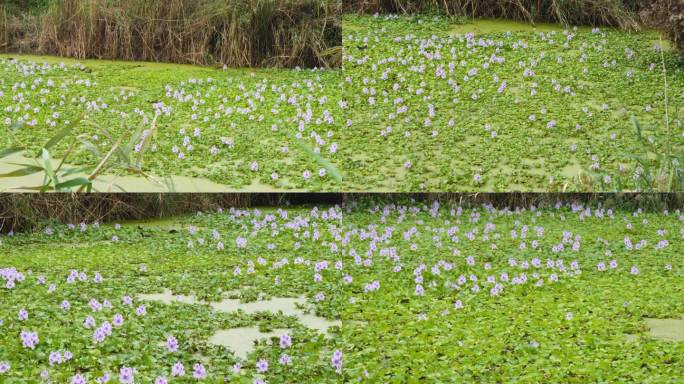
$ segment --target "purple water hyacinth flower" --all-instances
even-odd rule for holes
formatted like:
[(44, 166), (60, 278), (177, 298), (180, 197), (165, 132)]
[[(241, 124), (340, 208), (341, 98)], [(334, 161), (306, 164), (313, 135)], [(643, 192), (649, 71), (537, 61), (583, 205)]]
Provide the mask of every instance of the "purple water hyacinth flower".
[(172, 367), (171, 372), (171, 376), (176, 377), (184, 376), (185, 374), (185, 370), (184, 365), (180, 362), (176, 362)]
[(268, 367), (269, 367), (268, 361), (264, 359), (261, 359), (257, 361), (256, 366), (257, 372), (262, 373), (264, 373), (268, 371)]
[(234, 374), (239, 374), (241, 371), (242, 367), (241, 363), (238, 362), (233, 365), (232, 370)]
[(247, 244), (247, 239), (243, 237), (238, 236), (236, 239), (236, 246), (239, 248), (245, 248)]
[(103, 307), (101, 303), (97, 300), (95, 299), (91, 299), (89, 302), (89, 304), (90, 308), (94, 311), (99, 311), (103, 309)]
[(115, 314), (112, 320), (112, 324), (117, 327), (119, 327), (123, 325), (124, 321), (124, 319), (122, 315), (120, 314)]
[(27, 331), (21, 331), (20, 336), (22, 343), (23, 347), (25, 348), (34, 349), (35, 347), (39, 342), (39, 338), (37, 332)]
[(282, 336), (281, 334), (279, 345), (280, 343), (280, 348), (284, 349), (289, 347), (292, 345), (291, 336), (290, 338), (289, 334), (283, 334)]
[(106, 338), (107, 334), (105, 330), (101, 327), (98, 327), (94, 332), (92, 338), (94, 343), (97, 344), (102, 343)]
[(58, 351), (54, 351), (49, 354), (49, 360), (48, 358), (49, 363), (51, 366), (62, 362), (62, 356), (60, 352)]
[(85, 320), (84, 321), (84, 327), (88, 329), (89, 329), (95, 326), (96, 324), (95, 319), (91, 316), (87, 316)]
[(11, 369), (11, 365), (6, 361), (0, 361), (0, 374), (3, 374), (7, 373)]
[(282, 354), (279, 359), (279, 362), (281, 365), (288, 366), (292, 365), (292, 360), (290, 356), (286, 354)]
[(200, 363), (196, 363), (193, 368), (194, 368), (193, 377), (200, 380), (206, 378), (207, 375), (205, 367)]
[(29, 315), (27, 310), (22, 308), (22, 309), (19, 310), (18, 314), (18, 318), (20, 321), (24, 321), (28, 319)]
[(97, 383), (107, 383), (111, 380), (111, 376), (109, 372), (104, 372), (102, 376), (98, 377), (96, 380)]
[(134, 384), (134, 371), (132, 368), (124, 366), (120, 369), (119, 380), (121, 384)]
[(112, 326), (108, 321), (104, 321), (101, 326), (100, 328), (104, 331), (107, 336), (111, 335), (112, 333)]
[(87, 384), (87, 381), (85, 376), (81, 374), (76, 374), (78, 375), (73, 376), (70, 382), (72, 384)]
[(178, 343), (177, 339), (172, 335), (171, 335), (167, 337), (166, 344), (167, 350), (170, 352), (174, 352), (178, 351), (179, 344)]
[(340, 350), (336, 350), (333, 354), (331, 360), (332, 365), (335, 369), (336, 373), (341, 374), (342, 372), (342, 353)]
[(96, 381), (98, 384), (102, 384), (107, 383), (110, 381), (111, 377), (109, 373), (107, 372), (105, 372), (102, 376), (97, 378)]

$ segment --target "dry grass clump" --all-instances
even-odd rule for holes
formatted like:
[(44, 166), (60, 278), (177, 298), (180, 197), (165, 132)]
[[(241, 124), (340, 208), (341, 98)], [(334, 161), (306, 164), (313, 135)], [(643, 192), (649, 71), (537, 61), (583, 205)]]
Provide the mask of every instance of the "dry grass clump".
[[(47, 223), (110, 222), (120, 220), (133, 220), (152, 219), (231, 207), (246, 207), (258, 205), (284, 205), (289, 200), (287, 196), (282, 194), (242, 194), (238, 193), (216, 194), (170, 194), (166, 193), (154, 194), (137, 193), (111, 194), (106, 193), (84, 194), (57, 193), (53, 194), (9, 194), (0, 194), (0, 233), (31, 231), (39, 229)], [(296, 195), (289, 198), (299, 202), (306, 195)]]
[(284, 207), (292, 205), (326, 205), (341, 204), (354, 206), (360, 204), (414, 204), (423, 205), (438, 200), (445, 204), (458, 204), (464, 206), (478, 206), (485, 204), (499, 208), (538, 207), (550, 207), (559, 202), (579, 202), (611, 208), (657, 210), (681, 208), (684, 198), (683, 194), (629, 193), (517, 193), (434, 193), (412, 194), (353, 193), (349, 194), (329, 193), (280, 193), (170, 194), (166, 193), (154, 194), (135, 193), (113, 194), (0, 194), (0, 233), (17, 232), (29, 232), (42, 229), (47, 223), (111, 222), (129, 220), (147, 220), (215, 210), (219, 208), (268, 206), (273, 207)]
[(638, 29), (638, 17), (635, 10), (641, 8), (646, 1), (642, 0), (345, 0), (345, 11), (369, 13), (379, 12), (400, 13), (406, 13), (430, 11), (472, 17), (501, 18), (539, 22), (555, 22), (570, 25), (602, 25), (615, 26), (627, 29)]
[(653, 0), (652, 4), (642, 12), (643, 17), (656, 28), (662, 31), (678, 48), (684, 54), (684, 0)]
[(17, 232), (28, 232), (40, 229), (48, 223), (108, 222), (130, 220), (143, 220), (176, 216), (198, 212), (214, 211), (219, 208), (269, 206), (285, 207), (291, 204), (338, 204), (343, 201), (342, 194), (327, 194), (305, 193), (290, 194), (280, 193), (223, 193), (219, 194), (205, 193), (101, 193), (89, 194), (67, 193), (36, 194), (6, 193), (0, 195), (0, 233)]
[[(335, 67), (341, 63), (341, 28), (339, 0), (77, 0), (54, 0), (38, 15), (31, 17), (30, 23), (23, 23), (27, 30), (5, 36), (5, 50), (11, 49), (79, 58), (116, 59), (167, 62), (204, 65), (225, 65), (233, 67), (255, 66), (304, 67)], [(4, 29), (0, 26), (0, 37)]]

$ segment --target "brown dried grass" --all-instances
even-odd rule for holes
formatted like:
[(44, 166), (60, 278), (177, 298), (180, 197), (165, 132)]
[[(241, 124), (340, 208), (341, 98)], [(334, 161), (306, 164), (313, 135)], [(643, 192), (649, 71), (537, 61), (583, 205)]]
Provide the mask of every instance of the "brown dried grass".
[[(7, 50), (56, 55), (83, 59), (92, 58), (166, 62), (205, 65), (225, 65), (233, 67), (273, 66), (278, 67), (337, 67), (341, 62), (341, 25), (339, 0), (61, 0), (55, 0), (39, 15), (29, 17), (26, 12), (14, 16), (11, 23), (6, 11), (0, 10), (0, 20), (8, 19), (4, 28), (0, 25), (0, 36)], [(20, 26), (23, 30), (18, 33), (10, 31), (10, 25)]]

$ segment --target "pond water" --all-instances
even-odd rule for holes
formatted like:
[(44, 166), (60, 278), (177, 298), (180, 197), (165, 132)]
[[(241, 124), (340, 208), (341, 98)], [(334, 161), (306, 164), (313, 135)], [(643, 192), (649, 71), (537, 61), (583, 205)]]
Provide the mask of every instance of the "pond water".
[(254, 342), (258, 340), (266, 338), (279, 337), (290, 332), (288, 329), (275, 329), (269, 332), (260, 332), (256, 327), (245, 327), (241, 328), (236, 328), (219, 331), (209, 338), (209, 343), (226, 347), (232, 350), (235, 355), (242, 359), (246, 359), (248, 355), (254, 348)]
[(679, 319), (659, 319), (647, 318), (644, 320), (649, 329), (649, 334), (654, 337), (659, 339), (678, 342), (680, 341), (684, 341), (684, 316)]
[[(202, 192), (210, 193), (235, 192), (275, 192), (280, 191), (271, 186), (254, 181), (249, 185), (239, 189), (216, 183), (208, 179), (182, 176), (173, 176), (161, 178), (157, 177), (148, 178), (132, 175), (124, 175), (120, 176), (104, 174), (96, 178), (93, 183), (93, 190), (100, 192), (142, 193), (169, 192), (185, 193)], [(25, 192), (30, 191), (36, 187), (42, 185), (45, 177), (44, 173), (35, 173), (30, 175), (7, 178), (0, 178), (0, 192)], [(19, 153), (0, 160), (0, 175), (16, 171), (24, 167), (16, 164), (34, 164), (34, 160), (27, 158)], [(86, 178), (90, 175), (85, 172), (76, 172), (68, 176), (68, 179), (82, 177)], [(80, 167), (68, 164), (63, 166), (63, 170), (76, 169)], [(53, 163), (58, 164), (60, 160), (56, 159)]]
[[(679, 319), (672, 318), (666, 319), (648, 318), (644, 318), (644, 321), (648, 329), (648, 336), (654, 338), (665, 341), (676, 342), (684, 341), (684, 315)], [(638, 340), (639, 335), (635, 334), (627, 334), (626, 337), (627, 341), (634, 342)]]
[[(316, 330), (323, 334), (327, 333), (328, 329), (334, 326), (342, 327), (341, 320), (332, 320), (306, 313), (301, 308), (307, 302), (304, 297), (293, 298), (275, 297), (265, 300), (243, 303), (236, 299), (224, 299), (219, 302), (204, 302), (193, 296), (175, 295), (166, 288), (162, 293), (137, 295), (139, 300), (154, 301), (170, 304), (176, 303), (189, 304), (205, 304), (210, 306), (213, 310), (221, 312), (233, 312), (242, 311), (250, 315), (259, 312), (281, 313), (287, 316), (295, 316), (301, 324), (308, 328)], [(257, 327), (245, 327), (220, 330), (209, 338), (209, 343), (228, 347), (239, 357), (244, 359), (253, 350), (255, 341), (263, 338), (278, 337), (291, 331), (287, 329), (275, 329), (270, 332), (261, 332)]]

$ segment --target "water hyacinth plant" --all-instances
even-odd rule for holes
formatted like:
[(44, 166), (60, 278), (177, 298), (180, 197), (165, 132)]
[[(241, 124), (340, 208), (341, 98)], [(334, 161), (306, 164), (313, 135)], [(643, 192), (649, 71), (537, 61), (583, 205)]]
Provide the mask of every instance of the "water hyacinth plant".
[[(339, 135), (339, 74), (334, 71), (305, 70), (291, 71), (261, 70), (256, 72), (226, 68), (221, 70), (171, 65), (90, 61), (84, 63), (60, 59), (0, 59), (0, 107), (4, 111), (0, 124), (7, 135), (0, 135), (0, 147), (21, 147), (32, 151), (40, 149), (34, 135), (57, 134), (75, 122), (80, 122), (71, 131), (83, 144), (70, 154), (69, 165), (80, 165), (94, 168), (120, 137), (127, 137), (113, 155), (131, 169), (161, 178), (176, 175), (205, 178), (236, 189), (336, 190), (342, 182)], [(67, 151), (67, 141), (61, 141), (54, 150)], [(143, 165), (138, 160), (143, 153), (146, 159)], [(135, 70), (136, 76), (131, 80), (130, 72)], [(155, 129), (150, 128), (156, 115)]]
[[(630, 175), (624, 154), (640, 153), (642, 145), (633, 139), (633, 115), (657, 142), (668, 143), (674, 153), (680, 153), (684, 141), (681, 130), (684, 78), (678, 52), (659, 42), (655, 32), (632, 33), (604, 27), (583, 27), (447, 17), (441, 14), (412, 14), (407, 8), (407, 15), (344, 16), (343, 67), (339, 70), (302, 69), (293, 71), (216, 69), (141, 63), (83, 61), (14, 55), (0, 57), (0, 107), (3, 111), (0, 128), (12, 134), (0, 135), (0, 148), (14, 142), (36, 151), (36, 134), (57, 131), (82, 113), (95, 125), (77, 127), (77, 134), (89, 137), (88, 149), (72, 153), (73, 165), (97, 166), (94, 149), (104, 154), (116, 139), (134, 127), (149, 125), (151, 115), (159, 113), (157, 132), (145, 140), (150, 145), (140, 171), (163, 178), (181, 176), (204, 179), (234, 191), (579, 191), (646, 190)], [(663, 113), (660, 62), (664, 63), (671, 84), (669, 129), (658, 122)], [(576, 23), (628, 26), (623, 22), (577, 19)], [(639, 9), (638, 3), (629, 3), (625, 9)], [(109, 138), (95, 127), (107, 127)], [(538, 20), (559, 21), (547, 15)], [(661, 183), (656, 189), (664, 192), (667, 185)], [(488, 16), (478, 9), (473, 15)]]
[[(681, 376), (682, 360), (682, 245), (684, 214), (678, 208), (645, 209), (618, 205), (563, 201), (513, 206), (400, 199), (350, 201), (334, 206), (297, 206), (286, 208), (219, 209), (155, 223), (113, 224), (80, 221), (47, 224), (35, 232), (0, 236), (0, 300), (0, 376), (4, 381), (61, 382), (226, 382), (230, 383), (349, 382), (509, 382), (559, 382), (570, 376), (581, 382), (675, 382)], [(236, 353), (241, 344), (215, 345), (216, 334), (231, 330), (261, 334), (243, 356)], [(263, 308), (264, 303), (282, 302), (299, 297), (301, 309)], [(336, 322), (324, 330), (316, 328), (325, 322)]]
[[(656, 33), (627, 34), (611, 29), (519, 24), (501, 20), (456, 21), (440, 16), (418, 15), (402, 16), (384, 15), (370, 16), (346, 15), (343, 23), (347, 28), (344, 37), (345, 110), (349, 111), (346, 125), (352, 132), (341, 141), (364, 147), (364, 154), (353, 157), (346, 168), (349, 177), (382, 190), (405, 191), (616, 191), (616, 180), (621, 179), (620, 190), (637, 190), (637, 180), (620, 175), (627, 169), (623, 153), (638, 153), (642, 145), (634, 140), (631, 118), (636, 117), (660, 143), (668, 142), (674, 153), (680, 153), (683, 144), (681, 112), (684, 100), (682, 68), (677, 51), (661, 44)], [(668, 103), (671, 112), (669, 127), (661, 121), (666, 109), (662, 84), (666, 73), (671, 91)], [(585, 168), (608, 177), (599, 183), (587, 183), (583, 178)], [(658, 190), (669, 191), (664, 184)]]
[[(602, 187), (593, 189), (608, 190), (612, 188), (617, 191), (622, 191), (634, 184), (638, 192), (675, 192), (684, 190), (684, 149), (675, 138), (674, 129), (681, 130), (683, 122), (679, 119), (670, 119), (670, 98), (667, 69), (664, 55), (661, 48), (661, 53), (663, 80), (663, 95), (664, 114), (662, 122), (664, 129), (649, 130), (648, 136), (645, 136), (644, 130), (636, 117), (632, 117), (636, 140), (641, 146), (639, 153), (629, 153), (624, 155), (628, 163), (632, 161), (634, 165), (631, 169), (621, 165), (620, 173), (614, 182), (610, 174), (601, 174), (592, 170), (588, 171), (589, 175), (593, 176), (595, 183)], [(633, 179), (633, 183), (627, 183), (622, 180), (626, 177)], [(653, 133), (662, 137), (665, 132), (664, 139), (654, 138)]]

